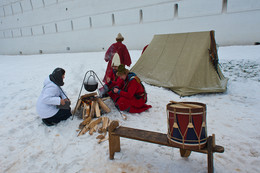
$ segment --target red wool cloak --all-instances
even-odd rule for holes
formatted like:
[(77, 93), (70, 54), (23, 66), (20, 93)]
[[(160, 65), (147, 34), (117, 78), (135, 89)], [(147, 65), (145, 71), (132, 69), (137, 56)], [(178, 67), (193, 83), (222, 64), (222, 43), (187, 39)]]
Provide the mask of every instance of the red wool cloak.
[[(145, 92), (143, 87), (141, 83), (137, 82), (137, 80), (135, 79), (133, 79), (128, 82), (128, 84), (120, 91), (119, 96), (120, 96), (116, 103), (118, 106), (120, 110), (125, 110), (129, 109), (129, 112), (132, 113), (140, 113), (152, 107), (151, 105), (148, 105), (144, 102), (146, 102), (146, 98), (142, 96), (144, 93)], [(136, 95), (141, 96), (141, 98), (137, 98)]]
[(106, 80), (106, 78), (112, 70), (111, 63), (112, 63), (112, 59), (115, 53), (118, 53), (119, 55), (121, 64), (122, 64), (126, 65), (130, 67), (131, 63), (131, 59), (127, 48), (125, 45), (120, 42), (115, 42), (117, 43), (112, 44), (107, 51), (104, 58), (107, 63), (108, 61), (108, 63), (105, 75), (103, 81), (104, 83)]

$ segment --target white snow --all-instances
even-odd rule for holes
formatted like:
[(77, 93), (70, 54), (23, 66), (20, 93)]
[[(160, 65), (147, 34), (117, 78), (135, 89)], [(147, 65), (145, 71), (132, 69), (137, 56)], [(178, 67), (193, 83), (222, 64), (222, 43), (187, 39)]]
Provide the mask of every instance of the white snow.
[[(76, 118), (67, 120), (53, 127), (44, 126), (36, 111), (35, 104), (43, 86), (44, 79), (57, 67), (65, 68), (66, 72), (64, 89), (71, 100), (73, 109), (78, 96), (85, 73), (89, 70), (94, 70), (102, 80), (107, 64), (104, 60), (104, 52), (93, 52), (91, 53), (56, 54), (12, 56), (0, 56), (0, 142), (0, 172), (9, 173), (61, 172), (66, 173), (84, 172), (95, 173), (105, 172), (109, 173), (136, 172), (166, 173), (175, 172), (207, 172), (207, 155), (199, 153), (192, 152), (189, 158), (181, 158), (178, 149), (144, 142), (121, 138), (121, 152), (115, 154), (115, 160), (109, 160), (109, 153), (108, 140), (98, 145), (96, 137), (98, 133), (91, 135), (87, 134), (77, 137), (77, 130), (81, 120)], [(141, 129), (166, 133), (167, 127), (166, 105), (170, 100), (181, 101), (193, 101), (205, 103), (207, 107), (207, 125), (208, 135), (216, 134), (216, 144), (225, 147), (225, 153), (214, 153), (214, 169), (216, 173), (245, 172), (260, 172), (260, 119), (259, 115), (260, 97), (260, 46), (232, 46), (232, 47), (219, 47), (219, 57), (224, 75), (229, 78), (227, 92), (219, 94), (205, 94), (181, 98), (173, 92), (166, 89), (144, 84), (148, 93), (148, 103), (153, 106), (150, 110), (140, 114), (131, 114), (127, 113), (128, 119), (124, 122), (110, 99), (105, 102), (111, 109), (111, 113), (103, 115), (113, 119), (118, 119), (121, 125)], [(141, 54), (141, 50), (129, 51), (134, 65)], [(88, 93), (84, 90), (82, 94)]]

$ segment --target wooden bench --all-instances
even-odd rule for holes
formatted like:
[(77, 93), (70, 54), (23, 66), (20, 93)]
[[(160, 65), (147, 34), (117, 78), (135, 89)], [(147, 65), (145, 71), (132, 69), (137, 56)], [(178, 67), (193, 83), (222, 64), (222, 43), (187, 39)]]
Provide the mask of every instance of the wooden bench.
[(191, 150), (183, 149), (168, 142), (167, 134), (160, 133), (131, 128), (119, 126), (119, 123), (116, 121), (112, 121), (109, 127), (109, 148), (110, 160), (114, 159), (114, 156), (115, 152), (120, 152), (120, 137), (128, 138), (152, 143), (172, 147), (179, 148), (181, 157), (189, 157), (192, 151), (207, 154), (208, 170), (209, 173), (213, 173), (213, 154), (214, 152), (223, 153), (224, 151), (224, 147), (216, 145), (215, 144), (215, 136), (210, 136), (208, 137), (206, 146), (202, 149), (198, 150)]

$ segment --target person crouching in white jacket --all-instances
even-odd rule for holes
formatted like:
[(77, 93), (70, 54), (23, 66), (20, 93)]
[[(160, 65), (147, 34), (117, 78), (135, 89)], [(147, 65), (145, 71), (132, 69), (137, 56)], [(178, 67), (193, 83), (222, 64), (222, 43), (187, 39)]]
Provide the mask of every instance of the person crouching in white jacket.
[(64, 84), (63, 80), (65, 76), (65, 70), (61, 68), (57, 68), (45, 79), (44, 83), (44, 86), (40, 95), (38, 99), (36, 109), (37, 107), (37, 112), (42, 119), (42, 120), (47, 126), (51, 126), (56, 124), (63, 120), (65, 120), (69, 118), (72, 114), (71, 115), (70, 101), (66, 95), (61, 88)]

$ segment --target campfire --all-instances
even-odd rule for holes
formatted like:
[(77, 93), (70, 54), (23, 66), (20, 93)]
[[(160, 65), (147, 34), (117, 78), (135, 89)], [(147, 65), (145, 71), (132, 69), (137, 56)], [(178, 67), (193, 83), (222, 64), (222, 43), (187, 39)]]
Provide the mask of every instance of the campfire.
[(110, 123), (110, 119), (107, 117), (100, 117), (104, 114), (110, 112), (110, 108), (104, 103), (104, 101), (109, 98), (100, 98), (98, 97), (96, 92), (88, 94), (86, 94), (81, 96), (78, 100), (75, 109), (74, 108), (73, 114), (77, 116), (78, 118), (84, 120), (80, 123), (78, 132), (79, 130), (78, 136), (83, 135), (88, 132), (91, 136), (95, 132), (97, 132), (101, 134), (97, 136), (97, 139), (99, 139), (98, 143), (100, 143), (108, 139), (108, 136), (106, 137), (108, 127)]

